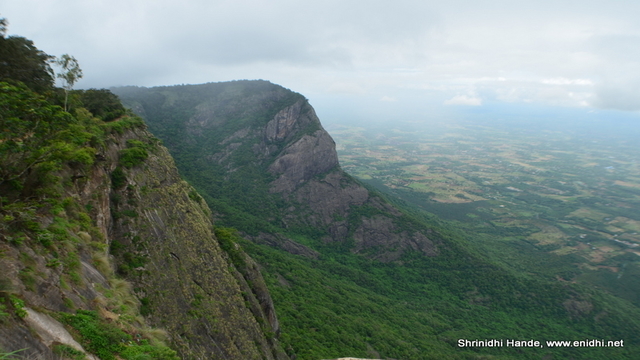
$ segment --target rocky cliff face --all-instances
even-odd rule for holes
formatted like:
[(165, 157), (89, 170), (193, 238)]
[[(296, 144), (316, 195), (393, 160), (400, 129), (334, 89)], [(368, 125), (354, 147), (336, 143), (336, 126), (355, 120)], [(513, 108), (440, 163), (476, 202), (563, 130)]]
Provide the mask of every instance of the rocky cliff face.
[[(153, 325), (166, 329), (173, 336), (172, 341), (184, 356), (206, 359), (214, 357), (229, 359), (280, 359), (285, 358), (272, 335), (268, 340), (264, 333), (273, 329), (262, 328), (244, 303), (257, 297), (258, 304), (270, 304), (270, 297), (258, 271), (249, 272), (255, 291), (246, 288), (245, 281), (236, 272), (217, 242), (213, 230), (210, 210), (200, 195), (180, 177), (168, 152), (161, 146), (142, 164), (126, 171), (126, 182), (111, 193), (111, 212), (117, 214), (108, 233), (119, 249), (115, 250), (120, 271), (133, 283), (138, 295), (147, 305), (148, 318)], [(268, 324), (277, 322), (272, 306), (265, 305), (264, 313), (255, 314), (266, 318)], [(149, 134), (128, 134), (134, 140)], [(125, 144), (127, 139), (123, 136), (119, 144)]]
[[(418, 251), (427, 256), (436, 256), (440, 245), (437, 235), (406, 220), (402, 214), (341, 170), (333, 140), (323, 128), (314, 110), (305, 98), (276, 85), (261, 81), (253, 82), (248, 81), (180, 87), (143, 89), (132, 92), (125, 89), (115, 90), (133, 109), (146, 118), (151, 128), (175, 152), (196, 152), (195, 156), (209, 160), (210, 164), (202, 162), (183, 165), (186, 173), (193, 173), (194, 166), (200, 168), (205, 177), (222, 169), (233, 172), (245, 169), (247, 176), (255, 176), (260, 172), (271, 174), (271, 178), (255, 179), (251, 181), (263, 181), (266, 186), (260, 190), (276, 195), (283, 201), (273, 211), (278, 213), (278, 221), (272, 213), (268, 220), (281, 228), (312, 227), (321, 230), (324, 242), (339, 242), (354, 241), (353, 252), (361, 252), (382, 261), (395, 261), (406, 251)], [(303, 245), (292, 247), (293, 240), (270, 242), (286, 250), (299, 252)], [(192, 113), (182, 111), (183, 118), (166, 115), (186, 106), (192, 106)], [(273, 235), (263, 234), (253, 239), (273, 238)], [(234, 182), (249, 181), (245, 178), (234, 181), (227, 174), (225, 179)], [(188, 151), (181, 150), (185, 144), (194, 144)], [(171, 127), (176, 130), (170, 133), (164, 130)], [(245, 97), (231, 96), (241, 92)], [(207, 189), (210, 184), (203, 184), (201, 189)], [(199, 90), (194, 101), (195, 89)]]
[[(23, 355), (53, 357), (52, 349), (63, 344), (85, 352), (59, 320), (76, 309), (97, 310), (108, 322), (123, 323), (142, 329), (151, 326), (166, 330), (168, 342), (182, 358), (205, 359), (288, 359), (277, 342), (278, 323), (271, 299), (256, 264), (245, 253), (247, 267), (240, 273), (221, 249), (214, 233), (210, 210), (200, 195), (180, 177), (169, 153), (145, 129), (137, 127), (114, 133), (97, 152), (95, 164), (81, 173), (69, 168), (59, 174), (66, 179), (63, 191), (70, 206), (50, 216), (42, 215), (37, 220), (43, 228), (57, 222), (68, 224), (74, 213), (82, 213), (87, 226), (70, 226), (61, 232), (66, 238), (64, 245), (72, 258), (60, 261), (40, 246), (35, 238), (13, 243), (0, 242), (0, 270), (3, 274), (0, 291), (15, 301), (16, 316), (0, 311), (0, 347), (6, 351), (28, 349)], [(133, 148), (144, 149), (144, 154), (128, 163)], [(124, 301), (114, 301), (119, 293)], [(5, 239), (10, 232), (2, 231)]]
[[(397, 259), (407, 249), (420, 251), (427, 256), (436, 256), (438, 252), (435, 244), (426, 235), (434, 236), (428, 231), (400, 231), (395, 222), (402, 214), (376, 197), (340, 169), (334, 142), (326, 131), (322, 128), (314, 110), (305, 100), (300, 100), (293, 105), (279, 111), (266, 125), (264, 146), (278, 141), (285, 144), (283, 150), (275, 156), (268, 168), (278, 178), (270, 183), (270, 191), (281, 195), (291, 203), (297, 203), (302, 205), (289, 207), (284, 218), (293, 221), (300, 221), (313, 226), (327, 229), (329, 234), (324, 240), (343, 242), (351, 235), (355, 243), (354, 253), (373, 248), (384, 249), (381, 253), (375, 255), (379, 260), (390, 261)], [(377, 209), (379, 213), (373, 216), (363, 216), (350, 223), (347, 219), (354, 208), (363, 206)], [(319, 129), (301, 134), (302, 129), (311, 126)]]

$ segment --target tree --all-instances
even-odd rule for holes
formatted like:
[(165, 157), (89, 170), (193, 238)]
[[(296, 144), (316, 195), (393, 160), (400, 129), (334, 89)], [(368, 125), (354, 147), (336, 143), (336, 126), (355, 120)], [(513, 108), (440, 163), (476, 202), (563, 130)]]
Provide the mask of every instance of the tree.
[(0, 18), (0, 81), (6, 81), (14, 83), (21, 82), (25, 84), (31, 89), (39, 93), (43, 93), (52, 89), (54, 84), (53, 73), (49, 64), (53, 57), (43, 52), (35, 47), (32, 41), (23, 37), (15, 36), (5, 37), (8, 23), (5, 18)]
[(55, 60), (56, 64), (62, 68), (62, 72), (57, 74), (57, 77), (63, 80), (63, 87), (65, 90), (65, 111), (67, 111), (68, 92), (72, 89), (76, 81), (83, 77), (82, 71), (79, 66), (78, 61), (74, 57), (64, 53), (60, 59)]
[(104, 122), (112, 121), (120, 117), (126, 113), (126, 110), (123, 106), (118, 97), (109, 90), (105, 89), (89, 89), (84, 91), (76, 91), (82, 106), (91, 112), (95, 116), (100, 117)]
[(53, 105), (48, 102), (40, 95), (32, 91), (23, 84), (15, 85), (0, 81), (0, 136), (0, 185), (13, 182), (23, 183), (28, 174), (38, 166), (49, 162), (60, 155), (64, 143), (60, 137), (67, 134), (62, 133), (74, 120), (71, 115), (65, 112), (58, 106)]

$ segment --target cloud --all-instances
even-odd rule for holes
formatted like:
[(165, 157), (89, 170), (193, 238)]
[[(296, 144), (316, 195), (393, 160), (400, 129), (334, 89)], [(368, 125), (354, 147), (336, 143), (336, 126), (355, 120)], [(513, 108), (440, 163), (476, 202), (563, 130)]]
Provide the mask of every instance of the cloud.
[(359, 95), (367, 93), (365, 89), (357, 83), (353, 82), (335, 82), (329, 86), (327, 90), (331, 93), (346, 94), (357, 94)]
[(480, 98), (472, 96), (462, 95), (457, 95), (452, 98), (444, 102), (444, 105), (459, 105), (474, 106), (478, 106), (482, 105), (482, 101)]
[(591, 103), (593, 106), (604, 109), (611, 109), (627, 111), (640, 111), (640, 79), (636, 78), (624, 81), (616, 82), (607, 82), (598, 86), (597, 85), (595, 98)]
[(628, 111), (640, 111), (640, 35), (632, 34), (608, 34), (610, 35), (595, 36), (590, 40), (591, 50), (596, 54), (601, 65), (598, 69), (599, 80), (595, 87), (594, 97), (590, 104), (598, 108)]
[(386, 0), (328, 0), (320, 2), (304, 2), (292, 0), (186, 0), (179, 2), (167, 0), (95, 0), (5, 0), (1, 15), (10, 21), (10, 32), (31, 38), (38, 47), (53, 55), (72, 54), (79, 60), (86, 76), (78, 82), (78, 87), (106, 87), (125, 84), (147, 86), (259, 78), (266, 79), (303, 93), (329, 97), (333, 94), (365, 97), (391, 105), (387, 100), (396, 99), (405, 104), (410, 97), (417, 108), (420, 101), (440, 104), (477, 106), (495, 101), (560, 106), (637, 110), (640, 76), (640, 25), (636, 16), (640, 11), (640, 2), (586, 1), (578, 8), (571, 2), (544, 0), (525, 2), (452, 0), (448, 1)]
[(557, 78), (552, 78), (548, 79), (542, 79), (541, 82), (542, 84), (553, 85), (573, 85), (590, 86), (594, 85), (594, 82), (589, 79), (577, 79)]

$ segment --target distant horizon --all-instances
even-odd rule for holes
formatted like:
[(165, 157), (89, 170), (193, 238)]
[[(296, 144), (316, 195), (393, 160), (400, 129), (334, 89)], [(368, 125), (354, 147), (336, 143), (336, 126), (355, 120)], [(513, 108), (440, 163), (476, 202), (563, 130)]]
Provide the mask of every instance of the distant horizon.
[(398, 117), (398, 108), (404, 106), (402, 98), (395, 101), (379, 104), (372, 108), (370, 99), (363, 98), (353, 99), (348, 95), (340, 95), (329, 97), (319, 96), (315, 98), (282, 84), (276, 83), (267, 79), (236, 79), (224, 81), (212, 81), (189, 84), (184, 83), (148, 86), (133, 85), (113, 86), (108, 88), (133, 87), (149, 88), (198, 85), (238, 81), (265, 81), (289, 89), (306, 97), (314, 108), (323, 124), (358, 123), (362, 124), (381, 125), (388, 122), (392, 124), (408, 126), (441, 122), (446, 123), (459, 122), (485, 124), (498, 122), (503, 124), (508, 123), (516, 124), (521, 123), (537, 122), (540, 126), (547, 124), (555, 127), (582, 121), (600, 122), (602, 126), (616, 126), (623, 125), (632, 127), (640, 136), (640, 112), (634, 112), (611, 109), (596, 109), (580, 107), (557, 106), (521, 103), (488, 102), (478, 107), (454, 107), (444, 106), (437, 103), (423, 103)]
[(51, 55), (71, 54), (77, 58), (85, 74), (75, 88), (108, 88), (114, 86), (164, 86), (249, 79), (265, 79), (305, 95), (326, 121), (343, 121), (354, 118), (376, 121), (419, 121), (427, 117), (448, 121), (464, 118), (517, 118), (520, 111), (528, 111), (530, 116), (541, 114), (554, 119), (577, 118), (590, 111), (615, 121), (640, 119), (640, 2), (595, 0), (578, 4), (572, 1), (507, 2), (496, 0), (480, 3), (464, 0), (446, 2), (406, 0), (395, 2), (353, 0), (330, 3), (243, 0), (229, 3), (194, 0), (159, 5), (139, 0), (89, 4), (72, 0), (4, 0), (0, 17), (8, 20), (7, 34), (23, 36), (34, 41), (38, 48)]

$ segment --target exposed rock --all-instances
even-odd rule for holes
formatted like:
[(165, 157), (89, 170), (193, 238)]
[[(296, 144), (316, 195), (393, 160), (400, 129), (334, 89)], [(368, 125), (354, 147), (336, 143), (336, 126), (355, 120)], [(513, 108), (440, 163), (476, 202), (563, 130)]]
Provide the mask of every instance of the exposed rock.
[(363, 218), (361, 224), (355, 231), (353, 237), (356, 243), (354, 251), (357, 252), (374, 248), (385, 248), (394, 250), (380, 253), (376, 258), (385, 262), (397, 260), (405, 250), (409, 249), (413, 250), (420, 251), (427, 256), (436, 256), (438, 252), (436, 247), (433, 242), (420, 232), (416, 232), (410, 235), (406, 231), (398, 232), (396, 227), (391, 218), (381, 215), (377, 215), (371, 218)]
[(341, 226), (346, 226), (344, 222), (336, 221), (336, 217), (346, 217), (349, 211), (352, 206), (360, 206), (366, 203), (369, 199), (369, 192), (362, 186), (346, 176), (341, 170), (336, 169), (320, 179), (312, 179), (301, 186), (290, 196), (297, 202), (307, 205), (312, 213), (307, 218), (310, 223), (317, 226), (336, 228), (330, 231), (334, 236), (334, 240), (345, 240), (341, 237), (347, 233), (338, 230)]
[[(212, 232), (213, 225), (210, 220), (210, 211), (204, 202), (190, 198), (188, 194), (194, 190), (180, 178), (166, 149), (158, 147), (143, 165), (128, 170), (127, 179), (129, 186), (117, 191), (119, 197), (133, 199), (134, 207), (127, 203), (113, 204), (113, 211), (134, 211), (140, 215), (132, 218), (121, 218), (114, 222), (109, 232), (110, 238), (117, 238), (126, 251), (146, 259), (145, 267), (130, 270), (129, 279), (149, 301), (151, 312), (149, 319), (153, 325), (163, 327), (173, 336), (172, 341), (184, 357), (235, 359), (277, 359), (279, 352), (275, 343), (269, 343), (256, 319), (244, 305), (241, 287), (229, 268), (230, 264), (223, 254)], [(266, 305), (265, 314), (276, 326), (275, 312), (269, 312)], [(126, 261), (118, 258), (118, 263)], [(261, 300), (268, 298), (268, 293)]]
[(563, 302), (563, 306), (567, 311), (573, 318), (580, 318), (587, 315), (592, 312), (594, 307), (592, 303), (589, 301), (577, 299), (568, 299)]
[(64, 344), (84, 353), (86, 358), (90, 360), (99, 360), (92, 355), (87, 353), (83, 347), (79, 344), (59, 322), (48, 315), (38, 312), (28, 308), (25, 308), (27, 315), (24, 319), (31, 329), (35, 331), (45, 345), (50, 346), (55, 343)]
[(301, 118), (301, 111), (304, 103), (302, 101), (298, 101), (293, 105), (279, 111), (272, 120), (268, 122), (265, 128), (265, 135), (267, 140), (271, 142), (287, 140), (294, 132), (303, 126), (307, 125), (310, 119), (308, 118)]
[(305, 257), (317, 259), (319, 255), (318, 252), (310, 248), (278, 234), (273, 234), (261, 233), (256, 237), (246, 236), (249, 239), (258, 243), (262, 243), (267, 244), (274, 247), (280, 248), (292, 254), (297, 255), (305, 256)]

